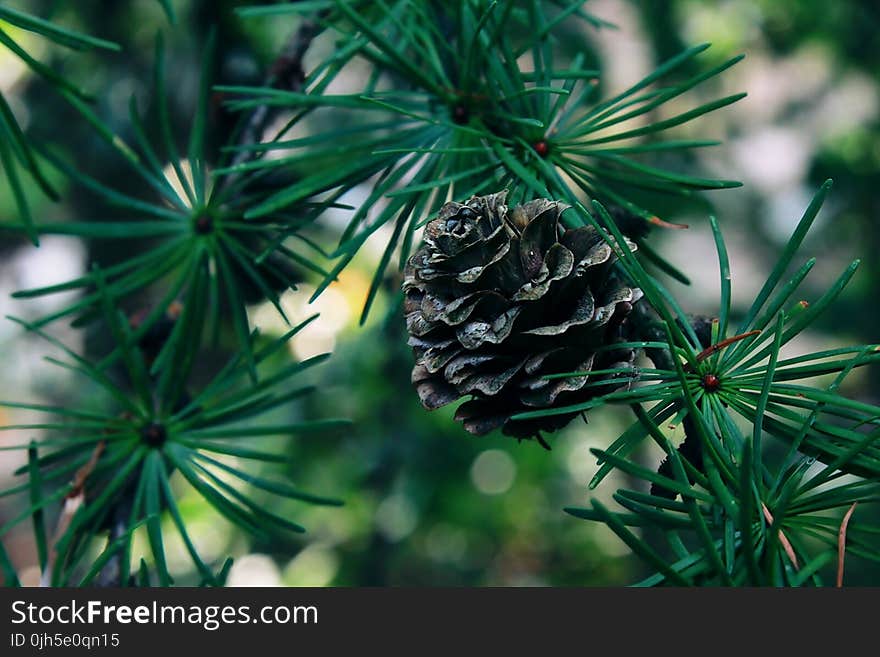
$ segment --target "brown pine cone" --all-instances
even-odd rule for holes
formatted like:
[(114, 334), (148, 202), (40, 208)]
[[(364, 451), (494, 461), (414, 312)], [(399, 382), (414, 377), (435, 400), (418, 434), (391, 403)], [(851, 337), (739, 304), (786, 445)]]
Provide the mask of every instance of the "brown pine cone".
[[(612, 273), (615, 253), (592, 226), (564, 230), (559, 217), (569, 206), (542, 198), (509, 209), (505, 204), (506, 191), (461, 202), (448, 202), (426, 227), (423, 246), (409, 259), (404, 275), (406, 324), (416, 360), (411, 377), (424, 407), (432, 410), (468, 395), (472, 398), (460, 406), (455, 416), (470, 433), (481, 435), (501, 426), (505, 434), (520, 438), (541, 438), (540, 431), (553, 431), (566, 425), (578, 413), (568, 413), (527, 420), (511, 420), (511, 416), (526, 411), (578, 404), (631, 383), (635, 375), (593, 375), (590, 370), (632, 368), (636, 352), (628, 348), (612, 348), (621, 339), (621, 324), (633, 305), (642, 295), (639, 289), (626, 286)], [(543, 378), (546, 374), (577, 371), (584, 376), (554, 379)]]

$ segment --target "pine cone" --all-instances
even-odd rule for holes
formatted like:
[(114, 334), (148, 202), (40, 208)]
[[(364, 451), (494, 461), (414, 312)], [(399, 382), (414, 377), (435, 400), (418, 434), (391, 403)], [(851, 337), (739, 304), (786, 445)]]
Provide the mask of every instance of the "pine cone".
[[(642, 292), (626, 286), (613, 275), (614, 252), (592, 226), (564, 230), (559, 220), (567, 205), (541, 198), (510, 209), (505, 205), (506, 191), (461, 202), (448, 202), (426, 227), (423, 246), (409, 259), (404, 276), (406, 322), (416, 361), (411, 377), (424, 407), (433, 410), (468, 394), (473, 397), (458, 408), (456, 418), (472, 434), (481, 435), (501, 426), (507, 436), (541, 439), (540, 431), (553, 431), (567, 425), (577, 412), (521, 421), (510, 417), (528, 410), (558, 407), (583, 402), (633, 381), (629, 376), (591, 375), (589, 371), (633, 366), (635, 352), (627, 348), (596, 350), (621, 341), (621, 324)], [(554, 379), (542, 378), (549, 373), (581, 371), (583, 376)]]

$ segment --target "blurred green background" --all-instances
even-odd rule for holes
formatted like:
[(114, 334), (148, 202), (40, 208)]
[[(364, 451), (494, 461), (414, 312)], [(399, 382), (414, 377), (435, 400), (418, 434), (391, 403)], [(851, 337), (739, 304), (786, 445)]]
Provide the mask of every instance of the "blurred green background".
[[(398, 275), (389, 270), (387, 284), (365, 327), (357, 322), (383, 244), (381, 231), (333, 286), (312, 305), (307, 303), (316, 282), (304, 272), (302, 286), (283, 295), (293, 322), (319, 311), (322, 317), (291, 342), (293, 356), (301, 358), (332, 349), (334, 356), (312, 376), (322, 393), (288, 412), (299, 417), (349, 416), (354, 422), (350, 432), (285, 441), (267, 440), (268, 448), (290, 450), (290, 465), (281, 473), (310, 491), (344, 499), (341, 509), (292, 505), (288, 512), (309, 531), (287, 544), (259, 544), (240, 534), (183, 487), (182, 507), (205, 556), (236, 556), (229, 583), (257, 585), (615, 585), (632, 583), (647, 573), (608, 529), (565, 515), (563, 506), (582, 506), (592, 494), (606, 502), (621, 481), (610, 477), (594, 492), (586, 487), (597, 466), (588, 448), (606, 446), (633, 420), (627, 409), (605, 409), (551, 437), (552, 451), (497, 435), (474, 439), (451, 420), (455, 409), (424, 412), (408, 382), (412, 363), (397, 302)], [(562, 48), (586, 49), (603, 73), (602, 89), (613, 94), (647, 74), (661, 61), (698, 42), (714, 43), (699, 61), (706, 68), (740, 52), (747, 58), (712, 83), (675, 102), (690, 106), (729, 93), (748, 91), (748, 98), (679, 129), (677, 135), (722, 139), (724, 144), (671, 165), (744, 182), (744, 188), (707, 195), (721, 221), (730, 252), (736, 308), (750, 303), (814, 190), (828, 176), (836, 186), (801, 255), (819, 257), (804, 298), (823, 289), (851, 259), (862, 258), (862, 268), (833, 311), (792, 348), (799, 351), (880, 340), (880, 192), (880, 4), (872, 1), (732, 0), (707, 3), (696, 0), (592, 0), (586, 8), (620, 28), (598, 32), (577, 23)], [(122, 53), (70, 53), (51, 48), (37, 36), (13, 32), (29, 51), (97, 94), (97, 112), (126, 137), (129, 95), (148, 105), (155, 33), (165, 32), (174, 122), (185, 136), (196, 98), (199, 60), (210, 24), (219, 25), (218, 83), (257, 84), (297, 24), (292, 18), (238, 20), (232, 9), (247, 3), (208, 0), (174, 3), (178, 23), (170, 27), (157, 1), (140, 0), (86, 3), (29, 0), (10, 4), (123, 45)], [(6, 51), (0, 48), (0, 87), (27, 131), (67, 152), (86, 171), (114, 188), (145, 195), (92, 130)], [(19, 303), (9, 298), (13, 290), (64, 281), (82, 272), (89, 261), (113, 262), (131, 255), (117, 244), (83, 243), (68, 238), (46, 238), (39, 251), (0, 232), (0, 314), (34, 318), (61, 303), (57, 297)], [(689, 230), (654, 233), (654, 244), (693, 279), (691, 287), (669, 282), (687, 311), (712, 315), (718, 302), (717, 263), (704, 211), (669, 205), (664, 219), (690, 224)], [(48, 346), (0, 322), (0, 398), (78, 405), (77, 382), (42, 360)], [(54, 205), (30, 189), (34, 216), (51, 220), (113, 218), (89, 193), (58, 180), (64, 200)], [(27, 584), (38, 581), (32, 540), (25, 524), (3, 538)], [(843, 393), (880, 403), (880, 371), (854, 373)], [(99, 353), (101, 340), (61, 325), (53, 328), (69, 345)], [(257, 302), (252, 307), (252, 320), (271, 336), (284, 331), (274, 312)], [(853, 560), (847, 564), (847, 583), (880, 582), (876, 567)], [(24, 454), (0, 451), (0, 489), (10, 484)], [(4, 182), (0, 184), (0, 223), (15, 220), (14, 203)], [(216, 135), (226, 135), (233, 125), (218, 96), (213, 118)], [(184, 584), (191, 573), (182, 545), (169, 565)], [(341, 221), (324, 220), (318, 237), (330, 245)], [(0, 424), (19, 423), (34, 416), (0, 409)], [(0, 524), (16, 513), (16, 499), (0, 499)], [(0, 435), (0, 445), (23, 442), (34, 436), (13, 431)], [(648, 450), (639, 457), (655, 468), (660, 455)]]

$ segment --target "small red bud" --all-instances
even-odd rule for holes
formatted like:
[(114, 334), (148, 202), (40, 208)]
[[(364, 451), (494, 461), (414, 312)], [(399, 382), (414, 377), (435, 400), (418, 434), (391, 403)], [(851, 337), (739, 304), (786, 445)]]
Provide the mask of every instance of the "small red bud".
[(457, 124), (461, 125), (467, 123), (469, 119), (469, 112), (466, 106), (461, 105), (457, 105), (453, 108), (452, 115), (453, 121)]
[(541, 140), (534, 144), (533, 148), (540, 157), (544, 158), (548, 155), (549, 151), (549, 146), (547, 142), (543, 140)]
[(715, 374), (709, 373), (704, 375), (701, 382), (702, 387), (708, 392), (712, 392), (716, 391), (720, 388), (721, 382), (719, 378)]
[(194, 224), (195, 232), (200, 235), (207, 235), (213, 231), (214, 225), (212, 217), (206, 214), (201, 214), (195, 219)]

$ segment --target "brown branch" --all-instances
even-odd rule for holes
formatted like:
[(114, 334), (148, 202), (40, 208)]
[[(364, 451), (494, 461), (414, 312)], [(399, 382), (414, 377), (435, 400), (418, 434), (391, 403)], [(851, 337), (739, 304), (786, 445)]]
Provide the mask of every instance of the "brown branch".
[(841, 523), (838, 536), (838, 564), (836, 586), (840, 589), (843, 585), (844, 565), (846, 541), (846, 534), (849, 521), (858, 503), (854, 502), (844, 516)]
[(711, 345), (698, 354), (696, 358), (698, 362), (704, 360), (711, 355), (734, 343), (761, 333), (761, 330), (754, 330), (742, 334), (730, 337), (715, 344)]
[(688, 229), (690, 225), (684, 224), (679, 224), (666, 221), (655, 215), (654, 215), (647, 219), (648, 224), (649, 223), (663, 228), (679, 230)]
[(75, 475), (72, 489), (66, 496), (67, 499), (83, 495), (86, 481), (94, 470), (106, 446), (105, 441), (101, 440), (96, 446), (88, 462), (78, 469)]
[[(287, 91), (300, 91), (305, 78), (303, 60), (313, 41), (322, 29), (320, 19), (325, 13), (320, 11), (315, 19), (304, 19), (269, 69), (266, 86)], [(237, 140), (239, 145), (258, 143), (269, 123), (273, 113), (268, 105), (260, 105), (253, 110)], [(259, 157), (258, 153), (246, 150), (239, 150), (232, 160), (231, 166), (239, 165), (254, 157)], [(234, 174), (226, 178), (227, 185), (235, 178)]]
[[(794, 550), (791, 544), (781, 529), (779, 529), (778, 532), (779, 541), (796, 571), (799, 568), (798, 561)], [(772, 525), (774, 521), (773, 517), (766, 505), (762, 502), (763, 513), (767, 521)]]
[(88, 478), (94, 470), (105, 448), (105, 442), (102, 440), (97, 443), (89, 460), (76, 471), (71, 489), (65, 496), (63, 506), (51, 541), (50, 548), (45, 570), (42, 574), (41, 581), (41, 586), (49, 586), (51, 576), (57, 557), (57, 545), (68, 529), (74, 516), (85, 501), (85, 485)]

